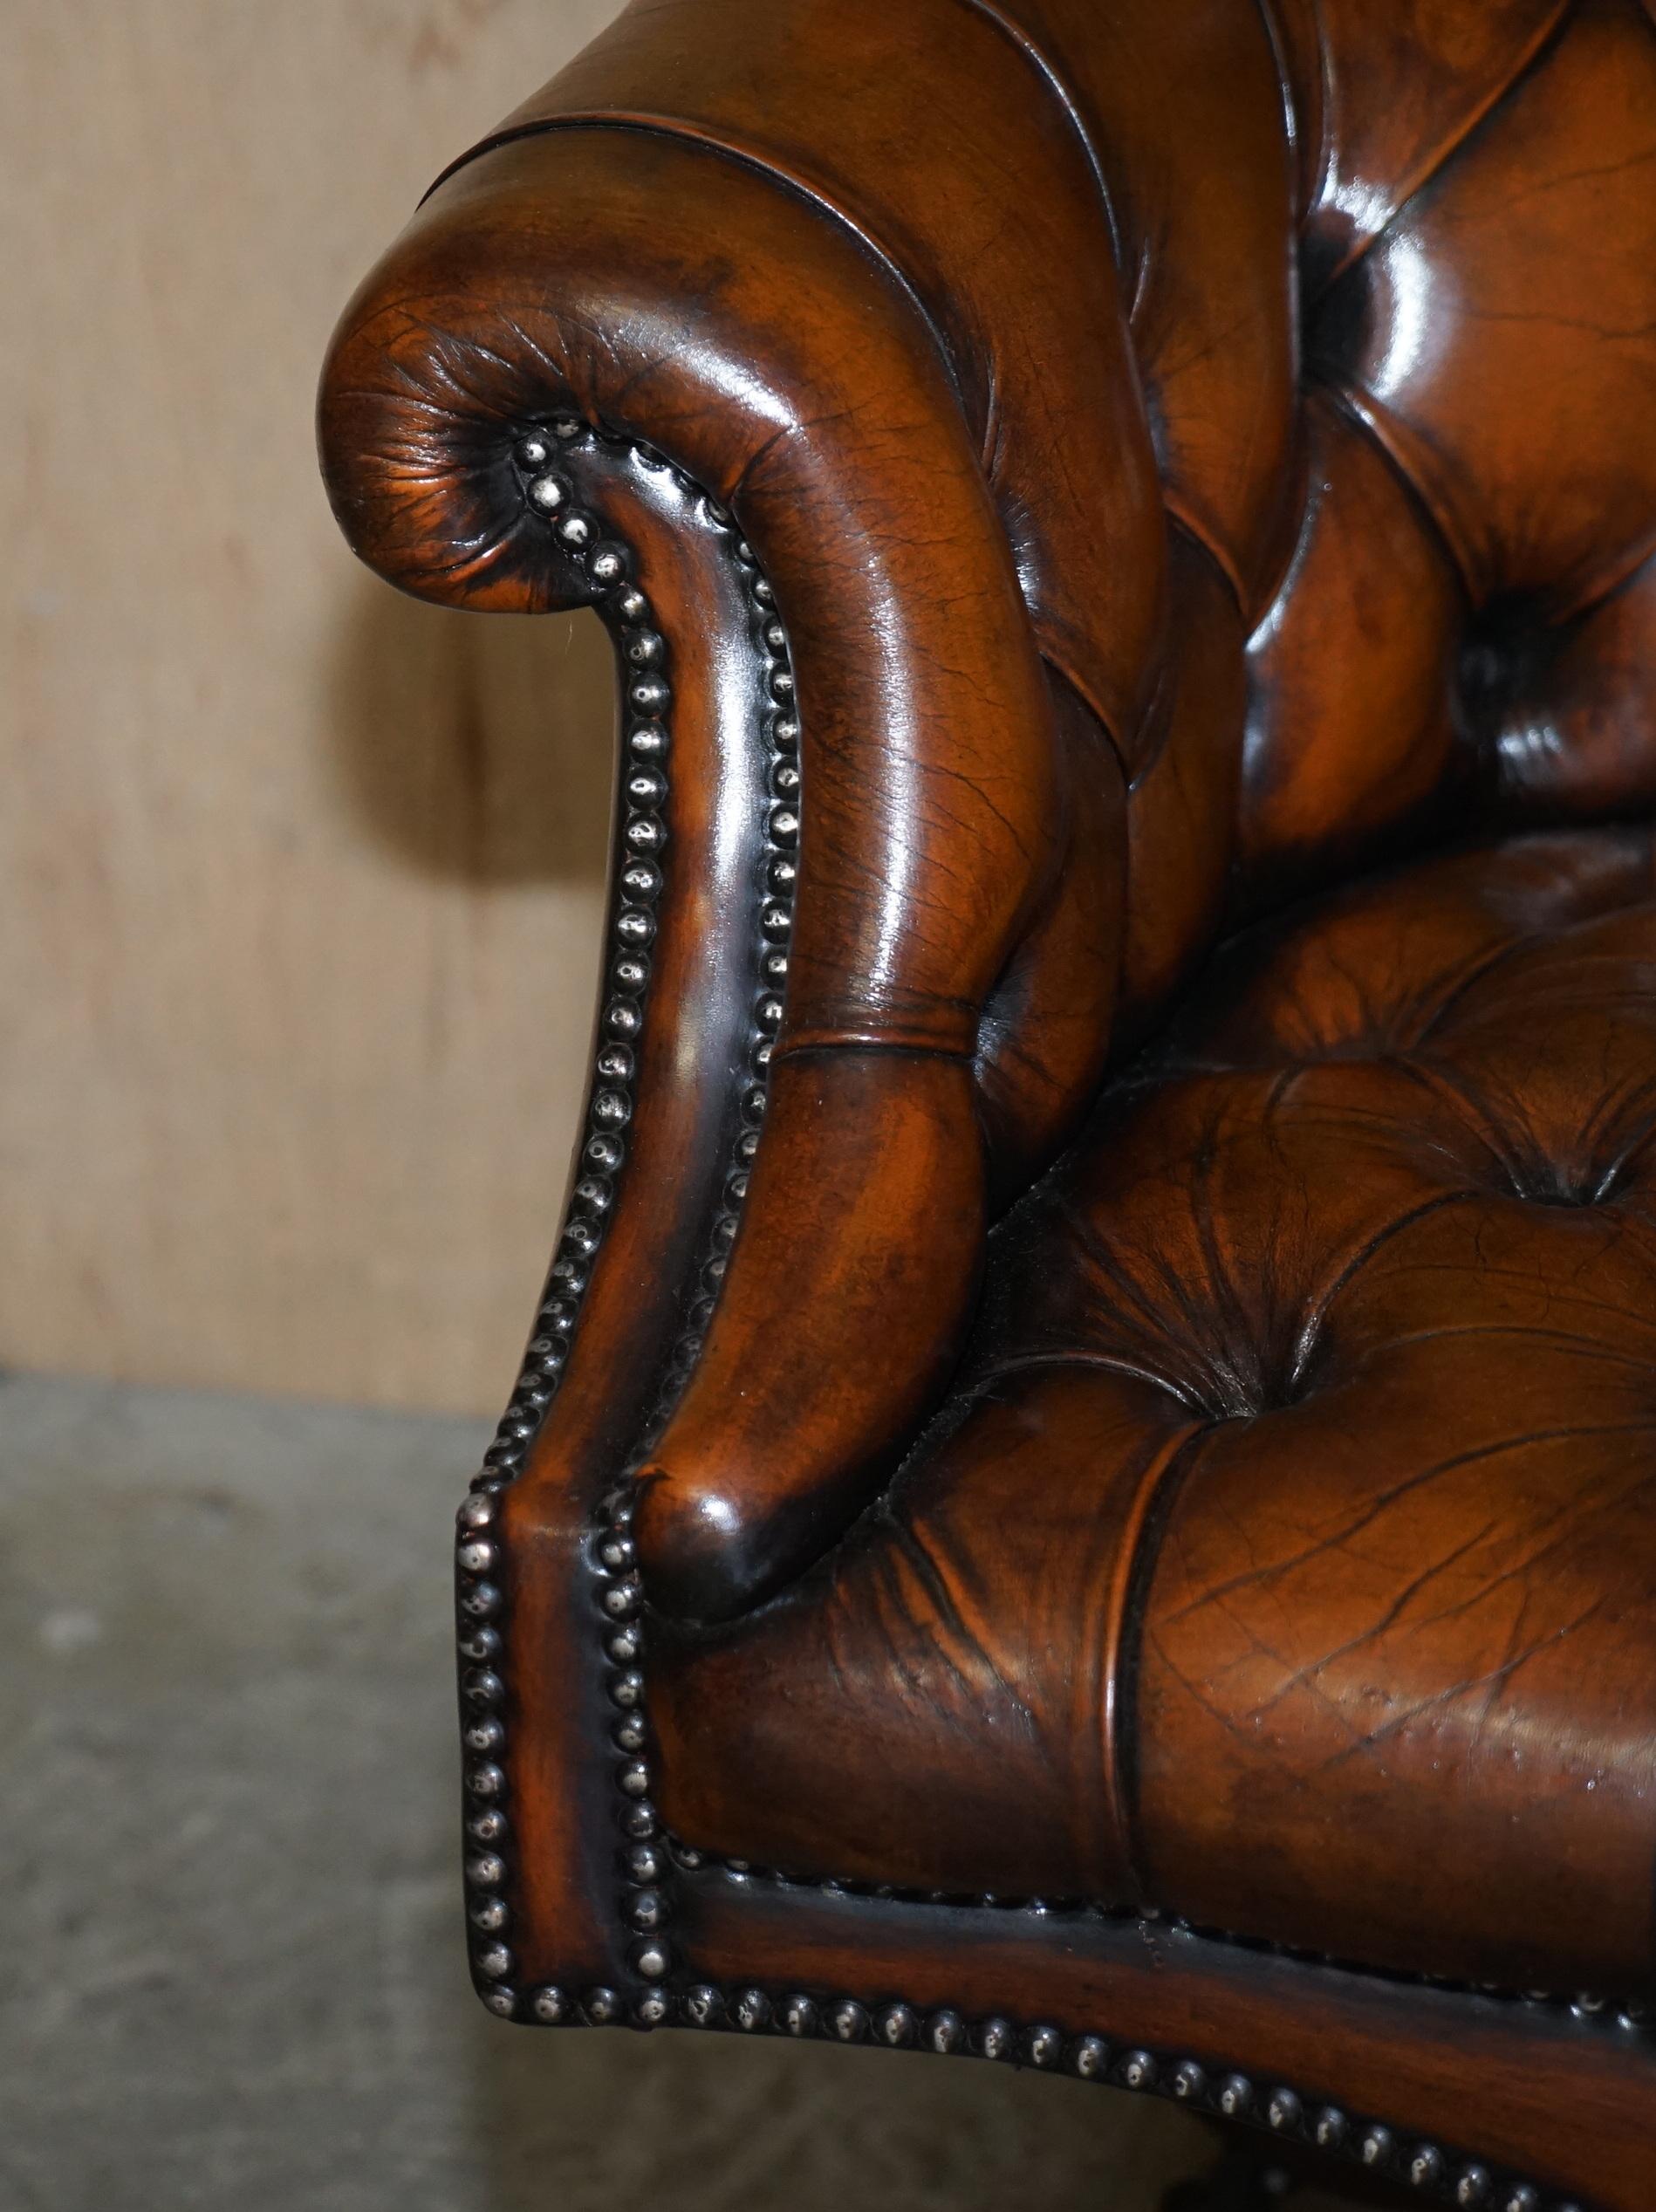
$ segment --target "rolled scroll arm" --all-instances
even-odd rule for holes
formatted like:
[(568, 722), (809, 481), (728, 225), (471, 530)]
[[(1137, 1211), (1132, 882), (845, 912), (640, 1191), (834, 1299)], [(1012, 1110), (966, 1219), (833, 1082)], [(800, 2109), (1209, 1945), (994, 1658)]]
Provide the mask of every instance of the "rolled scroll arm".
[[(639, 1463), (647, 1483), (637, 1536), (657, 1602), (702, 1619), (739, 1611), (823, 1550), (866, 1501), (941, 1391), (969, 1318), (991, 1205), (1050, 1157), (1096, 1080), (1107, 1038), (1119, 925), (1119, 809), (1095, 724), (1042, 665), (955, 381), (914, 297), (843, 225), (754, 167), (668, 136), (589, 125), (511, 140), (452, 174), (346, 311), (324, 380), (320, 441), (335, 510), (355, 550), (400, 587), (450, 606), (514, 613), (595, 603), (619, 630), (630, 682), (624, 770), (655, 791), (652, 730), (671, 729), (657, 852), (635, 847), (640, 988), (612, 993), (597, 1085), (629, 1126), (591, 1159), (606, 1207), (578, 1338), (530, 1470), (543, 1488)], [(763, 1106), (743, 1196), (741, 1129)]]

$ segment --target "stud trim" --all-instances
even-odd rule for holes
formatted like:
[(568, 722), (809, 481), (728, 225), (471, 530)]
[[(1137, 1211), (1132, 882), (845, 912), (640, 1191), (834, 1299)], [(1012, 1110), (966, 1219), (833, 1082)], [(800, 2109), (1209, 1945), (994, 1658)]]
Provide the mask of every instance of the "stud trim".
[[(1231, 2070), (1212, 2071), (1193, 2058), (1085, 2032), (1070, 2035), (1051, 2023), (1018, 2024), (996, 2014), (972, 2020), (954, 2009), (919, 2010), (900, 2001), (877, 2004), (846, 1994), (824, 2001), (804, 1991), (695, 1983), (661, 1992), (651, 2024), (675, 2024), (696, 2030), (880, 2045), (1040, 2069), (1162, 2099), (1220, 2117), (1244, 2122), (1278, 2140), (1304, 2144), (1411, 2188), (1422, 2202), (1476, 2209), (1476, 2212), (1586, 2212), (1582, 2205), (1415, 2136), (1327, 2105), (1309, 2105), (1290, 2086)], [(582, 2000), (555, 1988), (534, 1992), (529, 2016), (552, 2024), (612, 2024), (623, 2016), (612, 1991), (589, 1992)]]
[(829, 1893), (1035, 1917), (1085, 1917), (1120, 1921), (1152, 1921), (1213, 1943), (1292, 1960), (1297, 1963), (1516, 2005), (1550, 2009), (1624, 2037), (1656, 2031), (1656, 2009), (1639, 2000), (1531, 1989), (1424, 1973), (1393, 1972), (1358, 1961), (1196, 1921), (1150, 1907), (1074, 1897), (1053, 1898), (984, 1893), (971, 1895), (754, 1866), (752, 1862), (689, 1846), (675, 1835), (667, 1839), (676, 1862), (689, 1869), (714, 1869), (738, 1886), (759, 1884), (783, 1889), (816, 1888)]
[[(555, 1395), (625, 1159), (669, 828), (672, 691), (671, 648), (638, 577), (634, 551), (579, 492), (580, 454), (596, 444), (626, 455), (647, 473), (669, 475), (739, 572), (766, 709), (766, 840), (756, 893), (759, 983), (738, 1097), (739, 1129), (695, 1293), (668, 1364), (651, 1433), (667, 1418), (694, 1366), (733, 1243), (763, 1117), (772, 1046), (784, 1009), (798, 829), (798, 729), (789, 647), (769, 582), (727, 513), (651, 446), (562, 414), (522, 429), (510, 455), (523, 507), (592, 586), (597, 610), (613, 636), (623, 675), (622, 859), (610, 918), (606, 990), (580, 1167), (517, 1384), (459, 1513), (456, 1563), (468, 1902), (473, 1974), (484, 2003), (500, 2017), (559, 2025), (570, 2014), (560, 1992), (518, 1990), (512, 1948), (504, 1598), (498, 1577), (498, 1496), (518, 1476)], [(599, 2024), (624, 2018), (653, 2027), (669, 2017), (662, 1985), (673, 1968), (671, 1866), (651, 1797), (647, 1723), (643, 1708), (641, 1594), (630, 1529), (630, 1500), (619, 1498), (590, 1538), (596, 1605), (604, 1646), (622, 1844), (619, 1912), (637, 1986), (626, 1995), (604, 1987), (584, 1994), (580, 2016)]]

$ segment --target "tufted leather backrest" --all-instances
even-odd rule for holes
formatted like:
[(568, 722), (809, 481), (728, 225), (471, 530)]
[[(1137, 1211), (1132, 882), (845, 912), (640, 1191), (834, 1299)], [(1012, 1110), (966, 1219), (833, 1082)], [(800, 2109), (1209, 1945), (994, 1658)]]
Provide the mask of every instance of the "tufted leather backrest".
[[(1535, 820), (1647, 809), (1656, 796), (1656, 35), (1639, 0), (1415, 0), (1379, 10), (1362, 0), (1271, 0), (1270, 5), (1104, 8), (1030, 0), (1018, 12), (1071, 90), (1110, 197), (1137, 372), (1171, 538), (1187, 532), (1221, 572), (1248, 627), (1243, 725), (1208, 755), (1215, 786), (1235, 771), (1232, 901), (1271, 901), (1399, 842), (1490, 818)], [(1157, 806), (1141, 758), (1128, 817)]]
[(1295, 10), (1290, 76), (1303, 145), (1314, 151), (1301, 230), (1300, 522), (1293, 559), (1250, 643), (1251, 701), (1240, 814), (1240, 859), (1254, 879), (1369, 847), (1424, 818), (1553, 819), (1649, 808), (1656, 791), (1656, 31), (1637, 0), (1378, 10), (1308, 3)]
[[(709, 36), (708, 0), (673, 0), (620, 22), (505, 127), (618, 115), (692, 134), (788, 177), (848, 221), (922, 301), (974, 428), (1042, 651), (1109, 731), (1129, 781), (1128, 1006), (1160, 1000), (1221, 920), (1420, 838), (1493, 819), (1571, 819), (1647, 808), (1656, 785), (1656, 24), (1638, 0), (1078, 0), (778, 1), (763, 19), (729, 0), (727, 38)], [(911, 99), (917, 66), (935, 86), (924, 112)]]

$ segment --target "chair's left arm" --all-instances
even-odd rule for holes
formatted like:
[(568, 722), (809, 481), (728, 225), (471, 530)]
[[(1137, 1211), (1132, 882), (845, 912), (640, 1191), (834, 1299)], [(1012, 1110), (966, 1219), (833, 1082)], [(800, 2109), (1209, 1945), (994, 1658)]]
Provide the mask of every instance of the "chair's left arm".
[[(749, 1605), (827, 1545), (872, 1491), (937, 1397), (961, 1342), (991, 1207), (1054, 1154), (1097, 1080), (1108, 1038), (1121, 924), (1120, 778), (1106, 741), (1044, 666), (983, 461), (985, 422), (911, 285), (845, 218), (770, 168), (696, 134), (587, 117), (510, 130), (443, 181), (348, 308), (325, 367), (320, 415), (323, 463), (339, 519), (355, 550), (396, 586), (449, 606), (517, 613), (591, 603), (616, 627), (626, 677), (616, 960), (602, 1009), (590, 1130), (554, 1293), (585, 1284), (581, 1331), (543, 1426), (549, 1376), (527, 1373), (500, 1449), (534, 1448), (541, 1469), (646, 1465), (639, 1535), (657, 1602), (707, 1619)], [(708, 0), (622, 18), (662, 65)], [(898, 97), (921, 127), (934, 94), (924, 47)], [(852, 57), (831, 89), (845, 106)]]

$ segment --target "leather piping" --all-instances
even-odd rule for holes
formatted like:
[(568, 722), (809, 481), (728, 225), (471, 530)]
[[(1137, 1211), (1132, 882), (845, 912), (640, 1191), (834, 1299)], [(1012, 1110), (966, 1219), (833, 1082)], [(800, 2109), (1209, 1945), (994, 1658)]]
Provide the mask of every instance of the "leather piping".
[[(964, 421), (972, 427), (961, 374), (959, 353), (919, 289), (892, 254), (839, 201), (757, 150), (673, 117), (640, 110), (570, 111), (490, 134), (444, 168), (422, 196), (420, 205), (467, 165), (503, 147), (565, 129), (617, 128), (695, 146), (752, 171), (804, 202), (818, 214), (843, 227), (903, 293), (929, 337)], [(1122, 253), (1113, 211), (1090, 138), (1057, 74), (1032, 42), (1018, 38), (989, 0), (960, 0), (1007, 34), (1065, 108), (1097, 186), (1112, 252), (1119, 270)], [(1105, 710), (1075, 670), (1056, 659), (1043, 643), (1041, 650), (1087, 704), (1120, 756), (1120, 748)], [(1206, 546), (1239, 604), (1243, 605), (1242, 584), (1220, 548)], [(985, 363), (989, 395), (987, 431), (994, 429), (993, 363)], [(1040, 642), (1035, 613), (1024, 600), (1024, 612)], [(990, 481), (988, 457), (979, 456), (986, 484)]]
[(1063, 107), (1081, 147), (1096, 184), (1118, 271), (1125, 267), (1125, 244), (1099, 156), (1077, 100), (1057, 66), (1025, 28), (1011, 21), (992, 0), (959, 0), (996, 26), (1026, 57)]
[(846, 230), (905, 296), (929, 335), (963, 417), (967, 415), (955, 353), (914, 284), (888, 252), (844, 207), (820, 189), (756, 150), (676, 118), (645, 111), (604, 110), (572, 111), (522, 125), (485, 139), (441, 172), (421, 200), (421, 205), (462, 168), (504, 146), (565, 130), (617, 129), (692, 145), (762, 176)]
[(1139, 1808), (1138, 1680), (1141, 1666), (1144, 1619), (1162, 1538), (1175, 1501), (1193, 1462), (1219, 1423), (1210, 1419), (1173, 1440), (1143, 1475), (1118, 1555), (1110, 1601), (1111, 1632), (1105, 1658), (1105, 1759), (1107, 1786), (1133, 1900), (1142, 1907), (1149, 1902)]

